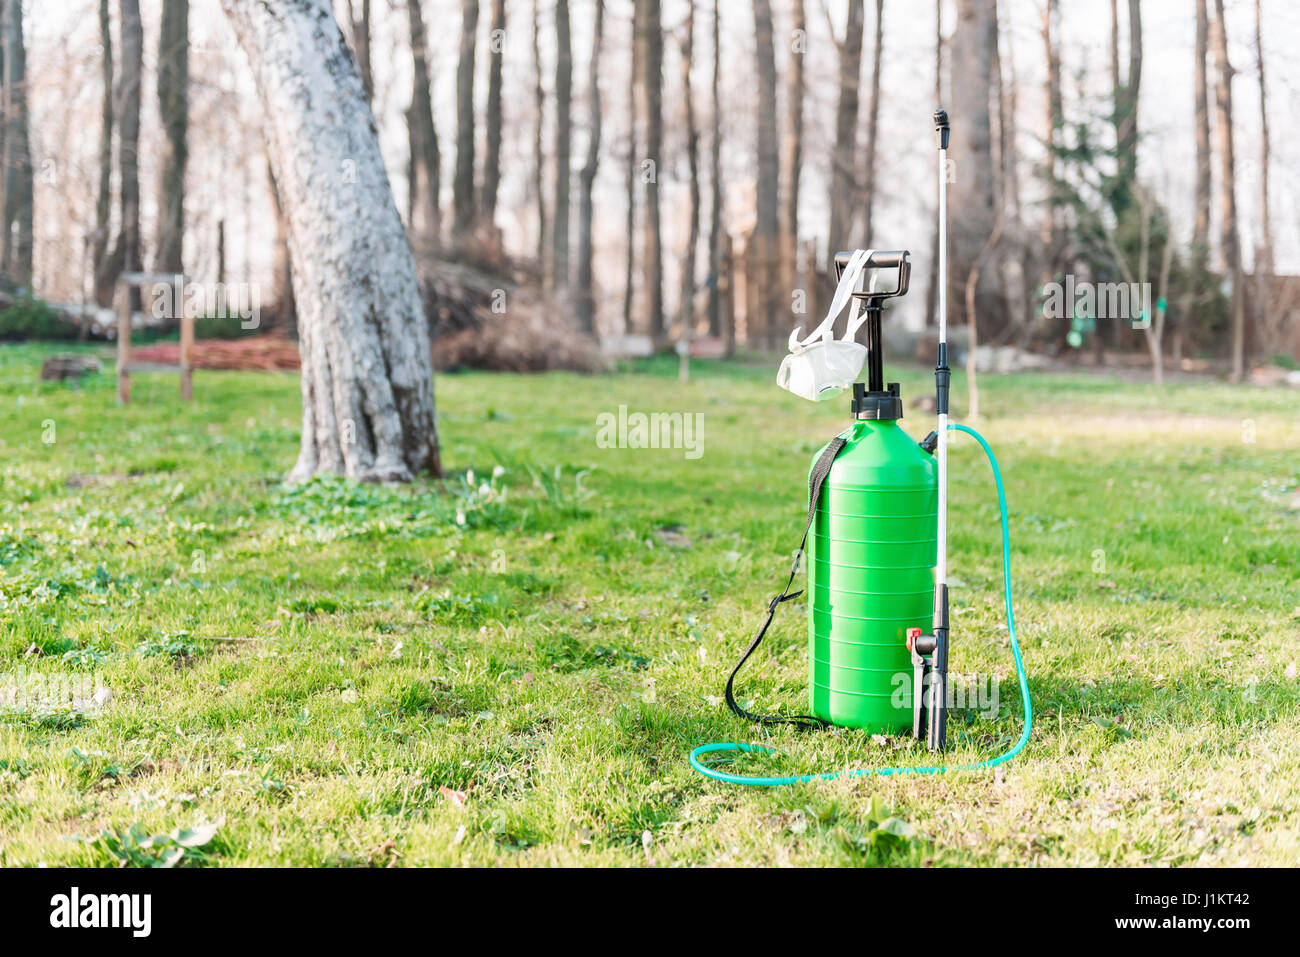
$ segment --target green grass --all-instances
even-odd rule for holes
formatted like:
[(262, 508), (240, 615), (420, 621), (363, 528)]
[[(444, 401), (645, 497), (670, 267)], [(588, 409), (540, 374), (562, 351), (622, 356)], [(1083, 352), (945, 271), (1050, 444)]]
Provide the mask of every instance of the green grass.
[[(294, 376), (200, 372), (193, 405), (178, 402), (174, 376), (137, 377), (132, 406), (116, 408), (108, 374), (71, 386), (36, 383), (41, 347), (0, 348), (0, 672), (89, 677), (112, 690), (109, 706), (0, 711), (0, 861), (8, 865), (158, 863), (345, 865), (430, 864), (1294, 864), (1300, 855), (1299, 651), (1300, 430), (1295, 393), (1201, 384), (1157, 390), (1101, 377), (985, 377), (981, 429), (1000, 455), (1010, 505), (1017, 614), (1038, 722), (1024, 755), (998, 772), (867, 779), (757, 791), (710, 782), (689, 770), (686, 751), (705, 740), (768, 741), (781, 755), (741, 767), (790, 773), (864, 765), (930, 763), (917, 747), (856, 732), (805, 734), (745, 727), (719, 703), (724, 676), (781, 581), (800, 528), (804, 477), (812, 452), (844, 423), (843, 403), (814, 407), (775, 388), (771, 368), (697, 365), (697, 381), (679, 387), (670, 362), (601, 377), (442, 375), (436, 385), (448, 482), (389, 489), (322, 480), (293, 490), (279, 483), (296, 456), (300, 398)], [(996, 498), (978, 447), (959, 435), (952, 445), (954, 668), (1000, 680), (998, 716), (953, 716), (954, 758), (992, 755), (1020, 734), (1020, 704), (1002, 614)], [(740, 683), (741, 697), (761, 709), (804, 710), (806, 689), (802, 605), (791, 605)], [(623, 403), (633, 410), (703, 412), (705, 453), (597, 448), (595, 415)], [(905, 397), (930, 388), (920, 369), (902, 372)], [(931, 423), (911, 409), (903, 424), (919, 438)]]

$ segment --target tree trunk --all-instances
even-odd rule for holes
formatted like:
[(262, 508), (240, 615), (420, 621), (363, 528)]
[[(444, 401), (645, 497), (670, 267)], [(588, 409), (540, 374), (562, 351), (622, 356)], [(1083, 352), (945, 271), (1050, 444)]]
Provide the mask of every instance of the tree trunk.
[(593, 282), (593, 253), (592, 234), (593, 212), (593, 191), (598, 165), (602, 127), (601, 104), (599, 85), (599, 67), (603, 38), (605, 9), (604, 0), (595, 0), (595, 26), (588, 73), (589, 126), (586, 158), (580, 174), (580, 186), (576, 278), (576, 313), (579, 330), (588, 334), (595, 333), (595, 306)]
[(14, 282), (30, 290), (33, 277), (33, 174), (29, 144), (26, 54), (21, 0), (5, 0), (7, 11), (5, 18), (3, 67), (6, 98), (5, 111), (4, 162), (6, 174), (4, 211), (3, 270)]
[(1271, 314), (1277, 309), (1273, 301), (1274, 269), (1273, 242), (1270, 211), (1270, 183), (1269, 170), (1271, 150), (1267, 103), (1267, 90), (1264, 57), (1262, 47), (1262, 17), (1261, 0), (1255, 0), (1255, 43), (1260, 102), (1261, 135), (1260, 140), (1260, 174), (1259, 195), (1260, 233), (1256, 248), (1255, 265), (1254, 319), (1258, 346), (1262, 331), (1267, 330), (1271, 341), (1275, 323)]
[(701, 194), (698, 165), (698, 144), (699, 136), (695, 116), (690, 72), (694, 51), (695, 1), (689, 0), (681, 48), (681, 94), (684, 100), (685, 109), (689, 179), (689, 221), (687, 246), (683, 257), (680, 293), (680, 309), (684, 340), (688, 345), (694, 333), (695, 272), (699, 239)]
[(663, 344), (665, 336), (662, 283), (662, 246), (658, 175), (661, 164), (662, 132), (662, 71), (663, 51), (661, 0), (636, 0), (641, 19), (643, 82), (641, 86), (641, 111), (646, 125), (646, 159), (649, 165), (643, 169), (646, 214), (643, 262), (644, 287), (647, 300), (648, 333), (657, 347)]
[(177, 274), (184, 272), (183, 259), (185, 174), (187, 161), (188, 105), (188, 0), (164, 0), (160, 32), (157, 81), (160, 115), (164, 132), (159, 195), (159, 218), (156, 263), (156, 271)]
[(710, 87), (712, 110), (712, 127), (710, 139), (710, 182), (711, 194), (709, 248), (708, 322), (710, 336), (720, 337), (723, 331), (721, 286), (724, 263), (729, 264), (723, 257), (721, 212), (722, 208), (721, 153), (720, 59), (719, 55), (720, 31), (719, 0), (714, 0), (712, 22), (712, 69)]
[(407, 0), (410, 41), (413, 65), (411, 102), (406, 112), (409, 149), (408, 188), (408, 227), (414, 251), (419, 261), (433, 256), (439, 246), (441, 224), (439, 200), (440, 184), (440, 152), (432, 111), (427, 31), (421, 10), (421, 0)]
[(1061, 138), (1064, 125), (1060, 48), (1060, 14), (1058, 0), (1047, 0), (1043, 12), (1041, 33), (1047, 67), (1045, 103), (1046, 107), (1044, 140), (1047, 150), (1045, 166), (1049, 188), (1049, 193), (1041, 231), (1042, 262), (1039, 276), (1041, 285), (1056, 281), (1063, 244), (1063, 229), (1060, 205), (1057, 199), (1059, 168), (1057, 152), (1062, 146)]
[(1117, 215), (1130, 207), (1136, 197), (1138, 128), (1137, 118), (1142, 66), (1142, 38), (1140, 0), (1128, 0), (1128, 26), (1129, 40), (1127, 78), (1122, 78), (1120, 62), (1120, 28), (1118, 0), (1111, 0), (1111, 77), (1113, 92), (1114, 112), (1113, 116), (1116, 133), (1116, 176), (1111, 188), (1111, 205)]
[(414, 261), (394, 201), (360, 74), (325, 0), (222, 0), (222, 6), (249, 61), (259, 98), (271, 162), (288, 217), (302, 360), (303, 423), (300, 456), (289, 478), (301, 481), (319, 472), (342, 473), (361, 480), (408, 480), (418, 472), (440, 473), (428, 333)]
[(949, 195), (950, 252), (949, 304), (958, 306), (958, 314), (949, 316), (950, 323), (968, 322), (963, 286), (973, 265), (979, 264), (980, 273), (977, 284), (966, 284), (978, 289), (976, 315), (984, 317), (987, 325), (1004, 312), (997, 270), (989, 268), (989, 257), (980, 255), (998, 219), (995, 203), (990, 109), (993, 91), (993, 55), (998, 41), (994, 0), (957, 0), (958, 21), (952, 37), (951, 74), (953, 127), (950, 142), (959, 170)]
[(348, 9), (354, 54), (363, 84), (367, 101), (372, 100), (374, 93), (371, 48), (371, 7), (370, 0), (360, 0), (359, 12), (355, 9), (351, 0), (348, 1)]
[(99, 147), (99, 169), (95, 226), (93, 240), (94, 300), (103, 308), (112, 304), (112, 281), (105, 282), (110, 272), (110, 238), (112, 203), (112, 144), (115, 119), (113, 94), (114, 76), (112, 37), (109, 0), (100, 0), (99, 9), (100, 40), (102, 47), (102, 72), (101, 123)]
[(830, 216), (828, 231), (828, 267), (836, 252), (845, 250), (847, 225), (851, 221), (857, 188), (855, 175), (856, 157), (856, 136), (865, 9), (863, 0), (848, 0), (844, 39), (838, 44), (839, 64), (839, 94), (835, 126), (835, 143), (832, 154), (829, 204)]
[(549, 238), (548, 231), (548, 221), (544, 188), (544, 167), (545, 161), (543, 141), (545, 97), (542, 79), (542, 68), (540, 46), (540, 0), (533, 0), (532, 15), (532, 58), (534, 73), (533, 182), (532, 186), (536, 202), (538, 225), (536, 257), (538, 267), (544, 271)]
[(1196, 0), (1196, 38), (1194, 80), (1194, 110), (1196, 157), (1196, 179), (1194, 202), (1193, 256), (1200, 258), (1202, 270), (1208, 256), (1211, 215), (1211, 195), (1212, 187), (1210, 133), (1207, 72), (1208, 48), (1208, 20), (1206, 0)]
[(499, 189), (502, 134), (502, 68), (506, 21), (505, 0), (493, 0), (491, 28), (489, 43), (489, 69), (486, 114), (486, 145), (483, 175), (481, 208), (484, 221), (490, 226), (494, 226)]
[[(272, 274), (272, 290), (274, 297), (274, 310), (276, 319), (284, 330), (293, 336), (297, 336), (297, 318), (292, 283), (292, 261), (289, 243), (289, 227), (287, 217), (271, 163), (268, 150), (267, 163), (267, 173), (275, 224), (275, 239)], [(224, 283), (224, 223), (220, 230), (219, 253), (220, 257), (218, 281)]]
[(557, 0), (555, 8), (556, 33), (555, 116), (553, 235), (547, 286), (552, 290), (564, 290), (569, 284), (569, 236), (570, 214), (571, 136), (572, 55), (568, 0)]
[(636, 239), (636, 203), (639, 161), (638, 148), (638, 119), (640, 76), (642, 68), (641, 15), (639, 4), (634, 3), (631, 25), (631, 56), (632, 60), (627, 90), (628, 144), (626, 175), (626, 248), (622, 318), (624, 335), (630, 333), (634, 327), (633, 309), (635, 294)]
[[(793, 0), (793, 17), (786, 91), (787, 120), (781, 155), (781, 180), (784, 184), (784, 194), (781, 209), (781, 241), (782, 279), (788, 294), (801, 285), (797, 269), (799, 224), (799, 189), (802, 167), (805, 85), (805, 61), (808, 43), (804, 0)], [(805, 291), (805, 314), (808, 310), (806, 299), (811, 291)]]
[[(120, 178), (119, 201), (119, 230), (106, 279), (107, 285), (111, 290), (122, 272), (140, 271), (141, 265), (138, 153), (140, 119), (143, 36), (138, 0), (121, 0), (121, 37), (122, 69), (116, 93), (119, 136), (119, 162)], [(133, 310), (138, 308), (139, 298), (138, 290), (132, 290), (129, 299)]]
[(1235, 161), (1231, 85), (1234, 72), (1227, 57), (1227, 42), (1223, 0), (1215, 0), (1216, 17), (1212, 35), (1219, 74), (1216, 86), (1216, 128), (1221, 169), (1220, 196), (1221, 248), (1225, 275), (1231, 283), (1230, 305), (1231, 325), (1231, 380), (1238, 383), (1243, 379), (1245, 368), (1244, 329), (1244, 294), (1235, 192)]
[(462, 16), (456, 90), (457, 122), (456, 160), (453, 185), (454, 232), (459, 239), (472, 230), (475, 216), (474, 186), (475, 138), (474, 119), (474, 79), (477, 25), (479, 10), (478, 0), (462, 0)]
[(758, 106), (756, 136), (757, 171), (756, 192), (756, 221), (752, 241), (754, 245), (753, 263), (757, 271), (757, 303), (747, 303), (747, 323), (758, 335), (750, 334), (751, 343), (763, 349), (771, 349), (776, 341), (776, 287), (779, 283), (777, 254), (779, 237), (779, 154), (776, 113), (777, 85), (773, 40), (773, 26), (770, 0), (754, 0), (752, 6), (754, 18)]
[(864, 222), (862, 234), (864, 244), (869, 248), (873, 241), (873, 205), (875, 190), (881, 67), (883, 47), (883, 14), (884, 0), (876, 0), (875, 32), (873, 50), (873, 62), (867, 125), (867, 141), (864, 151), (864, 166), (861, 182), (862, 186), (860, 207), (863, 211)]
[(1260, 240), (1256, 268), (1257, 276), (1271, 275), (1273, 268), (1273, 242), (1270, 209), (1270, 173), (1271, 147), (1267, 105), (1268, 101), (1264, 57), (1262, 47), (1262, 17), (1261, 0), (1255, 0), (1255, 43), (1260, 105), (1261, 138), (1260, 143), (1260, 181), (1259, 186)]
[[(928, 279), (925, 304), (925, 323), (927, 328), (937, 326), (937, 301), (939, 242), (939, 235), (936, 209), (936, 225), (931, 235)], [(939, 104), (943, 103), (942, 84), (942, 55), (943, 47), (942, 24), (942, 14), (943, 0), (935, 0), (935, 60), (934, 83), (934, 103)], [(942, 171), (946, 178), (947, 171)]]

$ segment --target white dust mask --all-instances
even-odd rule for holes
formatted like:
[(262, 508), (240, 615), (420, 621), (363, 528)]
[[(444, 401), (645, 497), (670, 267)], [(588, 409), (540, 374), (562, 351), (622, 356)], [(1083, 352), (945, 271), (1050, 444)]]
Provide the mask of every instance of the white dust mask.
[[(804, 327), (800, 326), (791, 332), (788, 344), (790, 354), (784, 358), (777, 375), (777, 385), (810, 401), (822, 401), (833, 398), (850, 387), (860, 374), (867, 358), (867, 348), (853, 339), (866, 314), (859, 316), (859, 302), (851, 297), (859, 284), (865, 266), (872, 254), (872, 250), (855, 250), (841, 276), (828, 312), (819, 326), (807, 338), (799, 339)], [(835, 340), (833, 326), (836, 319), (851, 300), (852, 306), (844, 339)]]

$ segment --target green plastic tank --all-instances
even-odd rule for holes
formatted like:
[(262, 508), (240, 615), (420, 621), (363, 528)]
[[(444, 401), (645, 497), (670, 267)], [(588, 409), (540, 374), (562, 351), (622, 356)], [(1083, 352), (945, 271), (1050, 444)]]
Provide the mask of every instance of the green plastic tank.
[(912, 665), (905, 632), (911, 627), (931, 631), (937, 520), (937, 462), (891, 418), (856, 421), (848, 432), (846, 445), (835, 459), (824, 486), (807, 544), (810, 690), (810, 713), (834, 724), (884, 733), (912, 730), (911, 693)]

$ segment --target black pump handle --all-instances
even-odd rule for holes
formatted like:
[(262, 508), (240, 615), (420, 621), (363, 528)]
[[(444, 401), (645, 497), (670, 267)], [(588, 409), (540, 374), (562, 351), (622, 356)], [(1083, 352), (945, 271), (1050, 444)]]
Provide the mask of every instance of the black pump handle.
[[(881, 299), (906, 295), (909, 289), (911, 267), (908, 250), (874, 250), (868, 259), (864, 268), (869, 269), (897, 269), (897, 278), (893, 289), (880, 291), (869, 294), (874, 298)], [(853, 254), (847, 251), (839, 251), (833, 258), (836, 279), (838, 283)], [(867, 293), (854, 293), (855, 298), (863, 300), (869, 297)]]
[[(876, 268), (880, 269), (897, 268), (909, 258), (909, 250), (874, 250), (866, 263), (866, 268)], [(837, 280), (847, 266), (852, 256), (852, 251), (840, 251), (835, 254), (834, 260)]]

